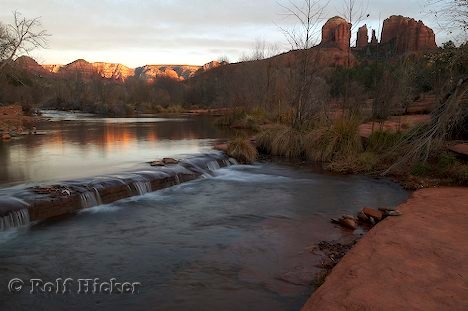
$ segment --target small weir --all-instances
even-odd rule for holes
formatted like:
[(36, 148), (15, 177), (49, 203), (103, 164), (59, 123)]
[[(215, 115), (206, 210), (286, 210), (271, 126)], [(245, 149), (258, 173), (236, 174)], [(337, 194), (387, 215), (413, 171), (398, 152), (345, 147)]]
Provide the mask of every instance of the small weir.
[(150, 182), (148, 181), (137, 181), (133, 183), (133, 185), (137, 191), (137, 192), (139, 195), (143, 195), (147, 193), (152, 192), (152, 187)]
[(80, 196), (81, 204), (82, 208), (89, 208), (101, 205), (102, 203), (102, 199), (101, 201), (100, 195), (97, 189), (93, 189), (93, 191), (88, 191), (80, 194)]
[(147, 193), (180, 184), (197, 178), (213, 176), (215, 171), (223, 167), (238, 164), (235, 160), (222, 153), (210, 153), (183, 159), (177, 164), (160, 167), (153, 167), (137, 172), (126, 172), (116, 175), (102, 176), (91, 179), (63, 182), (61, 185), (33, 187), (18, 191), (10, 197), (0, 199), (0, 231), (19, 226), (26, 225), (31, 221), (41, 220), (75, 212), (80, 210), (94, 207), (137, 195), (143, 195)]

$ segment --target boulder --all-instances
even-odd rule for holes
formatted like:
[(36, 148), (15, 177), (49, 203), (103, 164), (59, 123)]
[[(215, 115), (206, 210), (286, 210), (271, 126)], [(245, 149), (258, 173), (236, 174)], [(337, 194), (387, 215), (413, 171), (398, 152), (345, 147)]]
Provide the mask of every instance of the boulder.
[(341, 218), (339, 224), (344, 227), (349, 229), (354, 230), (357, 228), (357, 224), (355, 220), (353, 219), (345, 218)]
[(345, 51), (349, 50), (350, 46), (351, 32), (351, 24), (341, 17), (335, 16), (327, 21), (322, 28), (322, 40), (320, 44), (323, 47), (335, 47)]
[(375, 209), (369, 208), (363, 208), (362, 212), (368, 217), (372, 217), (374, 220), (379, 221), (382, 219), (383, 215), (384, 214), (380, 211)]
[(359, 215), (357, 216), (360, 221), (363, 222), (367, 222), (369, 221), (369, 217), (365, 214), (363, 213), (365, 212), (361, 211), (357, 214)]

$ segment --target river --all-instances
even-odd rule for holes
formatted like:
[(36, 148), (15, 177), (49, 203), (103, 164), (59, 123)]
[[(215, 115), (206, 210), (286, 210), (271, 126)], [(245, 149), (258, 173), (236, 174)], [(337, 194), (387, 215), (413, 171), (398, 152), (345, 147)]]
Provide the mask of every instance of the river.
[[(235, 165), (215, 170), (211, 175), (166, 189), (83, 210), (77, 214), (44, 221), (0, 233), (0, 310), (95, 310), (298, 310), (314, 288), (308, 284), (318, 270), (320, 256), (310, 251), (310, 247), (323, 240), (340, 240), (359, 235), (363, 231), (349, 232), (329, 223), (329, 218), (358, 212), (362, 207), (395, 206), (407, 199), (408, 193), (392, 182), (360, 176), (336, 176), (323, 173), (311, 167), (282, 163), (261, 162), (254, 165)], [(39, 128), (40, 135), (26, 137), (0, 144), (0, 166), (1, 196), (26, 185), (56, 182), (71, 178), (84, 178), (145, 167), (145, 162), (165, 156), (183, 157), (208, 151), (217, 139), (226, 137), (226, 133), (214, 127), (209, 119), (201, 117), (109, 119), (90, 116), (47, 112), (52, 121)], [(77, 293), (78, 280), (86, 278), (141, 283), (134, 294)], [(29, 279), (54, 281), (58, 278), (71, 278), (70, 287), (66, 294), (32, 292)], [(9, 293), (8, 282), (15, 278), (21, 279), (25, 285), (19, 293)]]

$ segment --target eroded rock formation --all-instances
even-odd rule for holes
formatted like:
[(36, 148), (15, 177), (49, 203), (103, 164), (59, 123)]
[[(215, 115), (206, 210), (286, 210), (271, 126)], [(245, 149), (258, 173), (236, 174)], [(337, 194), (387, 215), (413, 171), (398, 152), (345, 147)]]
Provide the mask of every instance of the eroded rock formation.
[(364, 25), (358, 29), (356, 44), (357, 49), (361, 49), (367, 47), (368, 45), (369, 38), (368, 37), (368, 31), (366, 23), (365, 25)]
[(384, 21), (381, 39), (381, 44), (399, 54), (402, 53), (413, 52), (438, 48), (435, 41), (435, 35), (432, 29), (428, 27), (421, 21), (416, 21), (415, 19), (407, 17), (393, 15)]
[(334, 47), (338, 48), (342, 50), (347, 50), (350, 48), (351, 28), (351, 24), (341, 17), (335, 16), (327, 21), (322, 28), (322, 40), (320, 45), (323, 47)]
[(372, 31), (372, 35), (370, 43), (371, 46), (375, 46), (379, 44), (378, 40), (376, 36), (376, 32), (374, 28)]

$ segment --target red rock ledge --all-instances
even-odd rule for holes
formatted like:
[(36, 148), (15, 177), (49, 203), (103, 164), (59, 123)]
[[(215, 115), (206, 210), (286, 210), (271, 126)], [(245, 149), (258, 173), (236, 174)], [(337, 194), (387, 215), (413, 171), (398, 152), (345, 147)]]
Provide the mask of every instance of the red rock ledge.
[(302, 311), (317, 310), (446, 310), (468, 310), (468, 188), (434, 188), (420, 190), (414, 193), (408, 201), (400, 206), (403, 216), (399, 217), (390, 217), (381, 222), (362, 238), (358, 243), (339, 263), (332, 271), (322, 286), (316, 291), (303, 308)]

